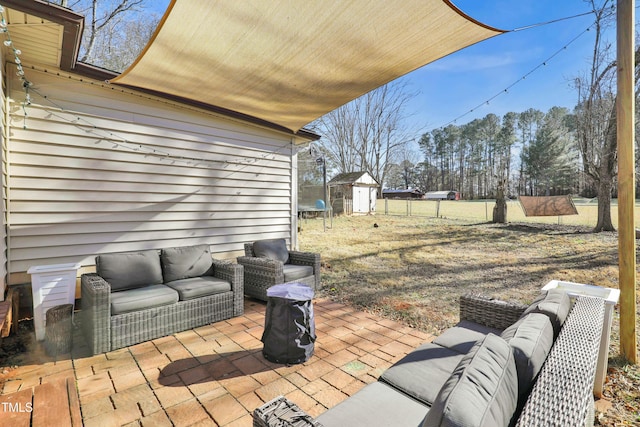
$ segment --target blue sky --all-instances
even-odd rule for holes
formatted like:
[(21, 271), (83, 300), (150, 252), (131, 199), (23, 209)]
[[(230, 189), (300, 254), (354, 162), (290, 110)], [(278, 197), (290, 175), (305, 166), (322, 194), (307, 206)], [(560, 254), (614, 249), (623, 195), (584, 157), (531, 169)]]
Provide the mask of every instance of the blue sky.
[[(521, 112), (529, 108), (535, 108), (545, 112), (554, 105), (573, 109), (576, 103), (576, 94), (570, 85), (573, 79), (588, 69), (593, 42), (593, 31), (584, 34), (551, 60), (521, 81), (522, 77), (529, 73), (591, 26), (593, 19), (592, 14), (526, 30), (509, 32), (469, 47), (425, 66), (401, 78), (411, 92), (417, 94), (408, 106), (407, 126), (419, 137), (422, 133), (447, 124), (456, 119), (455, 124), (463, 124), (491, 113), (501, 116), (510, 111)], [(497, 28), (509, 30), (581, 14), (590, 10), (589, 4), (582, 0), (452, 0), (462, 11), (479, 21)], [(153, 12), (163, 13), (169, 0), (157, 0), (152, 3)], [(501, 94), (487, 105), (483, 103), (497, 94)], [(501, 93), (515, 82), (519, 82), (506, 93)], [(472, 113), (466, 113), (480, 104), (484, 104)]]
[[(576, 103), (576, 94), (570, 85), (573, 79), (588, 69), (593, 42), (593, 32), (585, 33), (543, 66), (522, 80), (525, 75), (533, 70), (582, 33), (593, 23), (593, 14), (520, 31), (509, 32), (469, 47), (419, 69), (402, 78), (417, 95), (409, 105), (410, 125), (415, 129), (426, 131), (445, 125), (456, 119), (455, 124), (463, 124), (491, 113), (501, 116), (510, 111), (521, 112), (531, 107), (545, 112), (553, 106), (573, 108)], [(472, 17), (490, 26), (509, 30), (580, 14), (590, 10), (589, 5), (581, 0), (452, 0), (460, 9)], [(502, 92), (515, 82), (519, 82), (506, 93)], [(487, 104), (482, 104), (497, 94), (501, 94)], [(473, 113), (465, 114), (482, 103)]]

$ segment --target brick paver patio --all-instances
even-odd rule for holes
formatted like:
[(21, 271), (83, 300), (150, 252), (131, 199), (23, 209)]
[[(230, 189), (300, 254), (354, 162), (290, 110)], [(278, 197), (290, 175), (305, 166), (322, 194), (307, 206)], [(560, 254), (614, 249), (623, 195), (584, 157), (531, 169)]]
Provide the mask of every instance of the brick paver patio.
[(90, 356), (80, 334), (76, 331), (72, 353), (54, 359), (45, 354), (43, 344), (32, 341), (21, 365), (0, 372), (1, 395), (68, 377), (75, 378), (80, 399), (83, 424), (87, 426), (252, 426), (252, 410), (279, 395), (284, 395), (312, 416), (316, 416), (353, 394), (366, 384), (377, 380), (381, 372), (421, 343), (433, 339), (431, 335), (345, 305), (322, 299), (314, 300), (317, 339), (314, 356), (304, 364), (289, 366), (270, 363), (262, 355), (262, 336), (266, 303), (248, 299), (242, 316), (107, 353)]

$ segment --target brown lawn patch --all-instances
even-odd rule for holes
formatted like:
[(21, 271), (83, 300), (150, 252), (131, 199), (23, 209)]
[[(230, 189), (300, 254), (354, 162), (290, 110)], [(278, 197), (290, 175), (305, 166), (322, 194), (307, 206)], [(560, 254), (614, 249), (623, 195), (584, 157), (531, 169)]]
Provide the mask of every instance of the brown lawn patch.
[[(340, 217), (333, 219), (333, 227), (323, 231), (322, 219), (301, 222), (300, 249), (321, 253), (325, 263), (332, 268), (323, 270), (321, 294), (404, 323), (430, 333), (438, 333), (458, 322), (458, 300), (460, 295), (471, 292), (486, 294), (503, 299), (528, 303), (540, 292), (540, 288), (553, 279), (618, 288), (617, 233), (592, 233), (590, 227), (547, 224), (512, 223), (508, 224), (473, 223), (446, 219), (379, 216)], [(612, 400), (612, 407), (605, 413), (596, 413), (596, 425), (639, 425), (640, 418), (640, 370), (617, 359), (619, 352), (619, 320), (615, 317), (610, 354), (610, 372), (605, 389), (605, 398)]]

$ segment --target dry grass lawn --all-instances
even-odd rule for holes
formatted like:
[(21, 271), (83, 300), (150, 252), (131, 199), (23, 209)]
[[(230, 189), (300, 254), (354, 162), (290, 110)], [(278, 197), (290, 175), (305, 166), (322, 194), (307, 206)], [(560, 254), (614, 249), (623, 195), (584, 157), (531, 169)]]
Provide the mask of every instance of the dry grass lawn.
[[(327, 222), (327, 230), (323, 230), (323, 219), (300, 220), (300, 249), (321, 253), (323, 258), (323, 294), (366, 310), (375, 312), (432, 333), (438, 333), (458, 322), (458, 297), (467, 292), (481, 293), (504, 299), (529, 303), (547, 282), (554, 279), (618, 288), (617, 233), (591, 233), (591, 228), (565, 225), (512, 223), (501, 225), (444, 219), (378, 215), (355, 217), (339, 217)], [(610, 368), (605, 391), (605, 401), (599, 402), (596, 425), (640, 425), (640, 368), (626, 364), (619, 357), (619, 319), (616, 311), (610, 351)]]

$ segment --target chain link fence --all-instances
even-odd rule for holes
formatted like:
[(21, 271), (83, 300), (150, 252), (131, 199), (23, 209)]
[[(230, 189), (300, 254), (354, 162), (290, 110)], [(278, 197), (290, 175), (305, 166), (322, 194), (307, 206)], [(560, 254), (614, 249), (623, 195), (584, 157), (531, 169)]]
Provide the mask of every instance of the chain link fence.
[[(391, 215), (456, 219), (483, 222), (491, 221), (493, 217), (493, 209), (495, 205), (495, 200), (454, 201), (450, 200), (398, 199), (384, 199), (378, 201), (377, 208), (378, 214)], [(520, 203), (516, 200), (507, 201), (507, 222), (537, 223), (586, 226), (596, 227), (598, 214), (597, 199), (590, 199), (574, 198), (573, 200), (579, 215), (539, 217), (526, 217)], [(618, 218), (617, 205), (617, 200), (612, 200), (611, 212), (613, 224), (617, 227)], [(636, 209), (636, 224), (640, 218)]]

